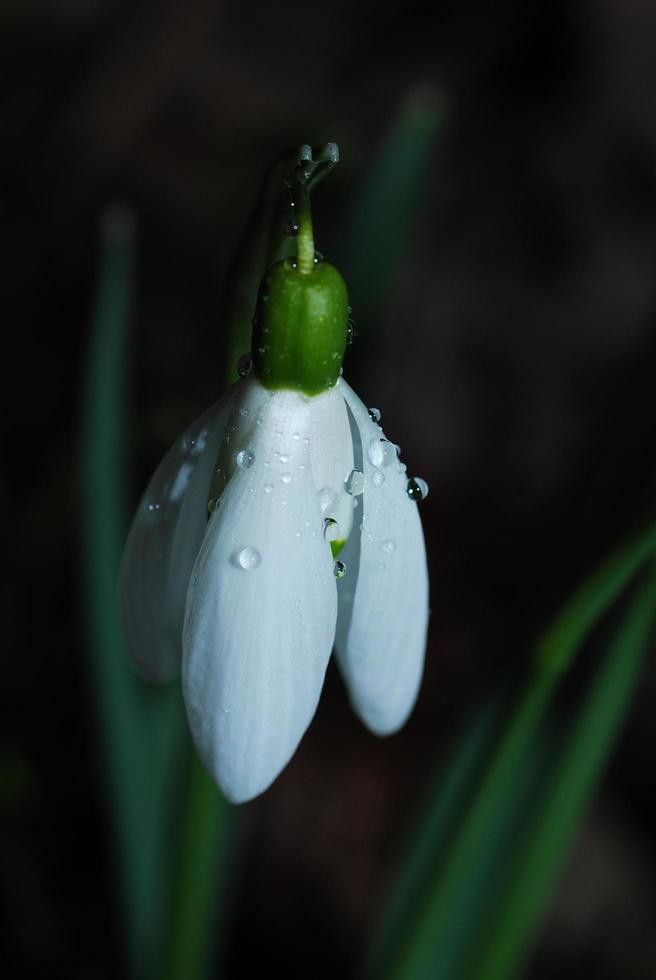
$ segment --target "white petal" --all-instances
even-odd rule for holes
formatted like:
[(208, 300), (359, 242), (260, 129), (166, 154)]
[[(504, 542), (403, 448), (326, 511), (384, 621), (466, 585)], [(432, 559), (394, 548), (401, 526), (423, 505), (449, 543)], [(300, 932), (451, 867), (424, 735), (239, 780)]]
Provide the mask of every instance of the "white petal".
[(333, 533), (335, 540), (346, 540), (351, 532), (354, 516), (354, 503), (358, 499), (347, 492), (345, 484), (354, 467), (353, 444), (350, 424), (344, 399), (338, 388), (334, 387), (311, 401), (312, 417), (310, 441), (311, 460), (315, 483), (320, 495), (319, 499), (324, 519), (331, 518), (338, 524)]
[[(339, 385), (356, 425), (362, 452), (362, 466), (366, 480), (363, 496), (363, 524), (359, 534), (354, 531), (341, 556), (347, 567), (346, 575), (339, 583), (339, 614), (336, 639), (338, 659), (355, 711), (372, 731), (379, 735), (391, 734), (404, 724), (414, 705), (422, 676), (428, 618), (428, 578), (424, 538), (417, 504), (406, 493), (407, 477), (389, 443), (380, 443), (384, 437), (380, 426), (369, 418), (368, 410), (347, 384), (341, 379)], [(375, 467), (371, 459), (386, 463)], [(359, 451), (356, 445), (356, 467), (359, 462)]]
[(150, 681), (161, 683), (171, 680), (179, 670), (182, 656), (182, 631), (186, 594), (190, 575), (207, 527), (207, 497), (213, 470), (234, 396), (236, 385), (193, 423), (174, 444), (155, 471), (140, 502), (128, 536), (122, 563), (120, 585), (121, 615), (128, 651), (134, 662)]
[(337, 600), (330, 548), (323, 535), (322, 519), (310, 464), (309, 438), (312, 400), (292, 391), (268, 392), (267, 404), (260, 408), (250, 447), (251, 466), (235, 469), (217, 510), (213, 515), (190, 581), (184, 629), (183, 690), (194, 740), (206, 766), (230, 801), (242, 803), (265, 790), (292, 756), (316, 709), (334, 638)]

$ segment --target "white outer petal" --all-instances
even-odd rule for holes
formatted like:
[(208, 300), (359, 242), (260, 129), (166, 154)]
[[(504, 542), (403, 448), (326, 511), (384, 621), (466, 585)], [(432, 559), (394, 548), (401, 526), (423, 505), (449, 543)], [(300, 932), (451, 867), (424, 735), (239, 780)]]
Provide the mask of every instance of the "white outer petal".
[[(380, 469), (372, 465), (368, 455), (370, 440), (384, 438), (381, 428), (369, 418), (368, 409), (342, 379), (339, 385), (359, 433), (362, 450), (362, 467), (366, 482), (363, 498), (363, 526), (360, 532), (354, 531), (341, 556), (347, 567), (346, 576), (339, 583), (339, 614), (336, 639), (338, 660), (356, 713), (373, 732), (380, 735), (390, 734), (402, 727), (414, 706), (422, 676), (428, 618), (428, 576), (423, 532), (417, 505), (406, 494), (407, 477), (396, 460)], [(373, 478), (378, 471), (385, 481), (377, 485)], [(356, 466), (360, 462), (356, 448)]]
[(157, 468), (143, 495), (132, 523), (123, 555), (120, 578), (121, 619), (128, 652), (136, 665), (151, 682), (163, 683), (172, 679), (179, 670), (182, 654), (182, 631), (186, 593), (191, 572), (207, 527), (207, 495), (214, 465), (234, 396), (236, 385), (189, 426), (173, 445)]
[[(322, 396), (309, 400), (294, 391), (268, 392), (267, 404), (261, 409), (250, 447), (255, 459), (249, 469), (236, 468), (211, 521), (190, 581), (184, 628), (183, 690), (194, 740), (206, 766), (230, 801), (242, 803), (264, 791), (289, 761), (316, 710), (334, 638), (337, 600), (330, 548), (323, 536), (322, 519), (310, 464), (309, 439), (313, 406)], [(245, 548), (255, 548), (262, 558), (258, 567), (248, 571), (239, 566), (238, 554)]]

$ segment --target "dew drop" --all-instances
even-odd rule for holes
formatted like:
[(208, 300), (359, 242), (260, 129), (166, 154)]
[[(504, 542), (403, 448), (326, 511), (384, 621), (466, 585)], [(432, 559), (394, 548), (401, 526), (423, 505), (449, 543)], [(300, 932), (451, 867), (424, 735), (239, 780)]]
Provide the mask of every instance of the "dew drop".
[(422, 478), (410, 478), (407, 484), (406, 491), (408, 495), (412, 500), (419, 501), (424, 499), (427, 497), (429, 490), (428, 485)]
[(390, 539), (384, 541), (382, 545), (382, 549), (385, 553), (390, 555), (394, 553), (396, 549), (396, 544), (394, 540)]
[(292, 479), (292, 475), (289, 473), (284, 473), (281, 477), (281, 478), (282, 483), (286, 485), (290, 483)]
[(157, 514), (161, 509), (160, 503), (154, 501), (150, 501), (147, 505), (147, 511), (151, 514)]
[(385, 476), (382, 471), (377, 469), (373, 474), (372, 479), (373, 484), (377, 486), (382, 485), (385, 481)]
[(379, 409), (374, 407), (370, 407), (368, 411), (369, 418), (376, 423), (380, 423), (381, 417), (381, 413)]
[(241, 354), (237, 364), (237, 371), (240, 377), (244, 378), (244, 377), (248, 376), (252, 368), (252, 357), (250, 353)]
[(402, 473), (406, 471), (407, 467), (406, 464), (403, 463), (399, 461), (396, 465), (396, 470), (398, 473)]
[(324, 487), (319, 492), (319, 496), (320, 510), (324, 513), (333, 507), (337, 501), (337, 493), (330, 487)]
[(345, 481), (345, 486), (346, 492), (353, 496), (357, 496), (363, 493), (365, 486), (365, 478), (363, 473), (357, 470), (353, 470), (349, 475)]
[(261, 555), (258, 550), (252, 547), (245, 547), (236, 554), (236, 558), (237, 562), (242, 569), (249, 571), (258, 567), (261, 562)]
[(300, 433), (298, 432), (294, 432), (292, 436), (292, 438), (296, 441), (298, 441), (300, 438)]
[(347, 327), (347, 344), (351, 345), (357, 337), (359, 332), (358, 327), (355, 321), (349, 316)]
[(268, 483), (270, 484), (265, 484), (263, 488), (264, 493), (269, 494), (273, 492), (274, 488), (273, 484)]
[(248, 449), (241, 449), (236, 456), (236, 462), (238, 467), (243, 470), (247, 469), (253, 464), (255, 457), (253, 453)]
[(327, 542), (339, 540), (340, 534), (340, 528), (338, 522), (332, 518), (324, 518), (323, 522), (324, 538)]
[(377, 437), (370, 440), (367, 452), (370, 462), (377, 467), (390, 465), (396, 457), (393, 445), (383, 438)]
[(212, 514), (216, 509), (217, 511), (220, 501), (219, 497), (209, 498), (207, 505), (208, 513)]
[(334, 564), (333, 569), (334, 575), (337, 580), (343, 578), (346, 573), (346, 566), (344, 562), (340, 560), (336, 560)]
[(290, 458), (289, 454), (284, 453), (280, 453), (279, 458), (281, 463), (286, 464), (289, 462)]

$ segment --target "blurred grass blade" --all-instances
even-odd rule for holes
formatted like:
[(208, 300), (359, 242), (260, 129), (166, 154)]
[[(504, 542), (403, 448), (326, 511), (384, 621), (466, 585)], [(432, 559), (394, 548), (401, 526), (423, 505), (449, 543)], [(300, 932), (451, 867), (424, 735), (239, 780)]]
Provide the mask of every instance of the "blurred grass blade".
[[(464, 938), (476, 934), (484, 908), (475, 896), (491, 893), (498, 879), (494, 856), (507, 853), (531, 788), (530, 774), (542, 770), (540, 730), (554, 692), (584, 639), (646, 560), (656, 552), (656, 526), (650, 525), (617, 549), (575, 594), (539, 643), (526, 686), (499, 739), (491, 743), (483, 774), (474, 794), (448, 828), (440, 827), (449, 834), (445, 857), (426, 869), (416, 866), (418, 880), (410, 891), (423, 897), (395, 951), (391, 952), (383, 975), (397, 980), (452, 979), (453, 958)], [(439, 785), (428, 807), (436, 814), (441, 808), (444, 786)], [(434, 818), (427, 814), (427, 827)]]
[(194, 748), (190, 746), (188, 777), (180, 838), (177, 853), (177, 874), (173, 899), (170, 941), (166, 943), (160, 976), (169, 980), (204, 980), (209, 974), (209, 964), (218, 958), (220, 934), (219, 923), (223, 886), (226, 877), (228, 843), (232, 835), (232, 824), (229, 808), (200, 762)]
[(599, 780), (603, 767), (616, 739), (637, 680), (656, 616), (656, 566), (654, 566), (632, 602), (620, 625), (598, 670), (591, 689), (574, 723), (554, 766), (553, 776), (544, 788), (540, 805), (525, 830), (521, 845), (514, 850), (509, 883), (498, 897), (486, 944), (470, 976), (474, 980), (506, 980), (515, 975), (524, 958), (555, 885), (580, 820)]
[(171, 835), (170, 815), (184, 727), (178, 690), (152, 691), (130, 673), (117, 618), (117, 574), (126, 528), (124, 498), (126, 459), (126, 374), (129, 318), (134, 278), (135, 234), (133, 217), (125, 208), (113, 207), (105, 213), (101, 226), (100, 273), (88, 355), (80, 461), (83, 503), (83, 557), (89, 643), (96, 693), (108, 802), (112, 818), (118, 862), (116, 872), (132, 977), (154, 978), (169, 894)]
[(435, 165), (434, 155), (446, 116), (443, 98), (435, 89), (421, 88), (409, 93), (375, 158), (367, 169), (366, 176), (345, 227), (350, 230), (340, 261), (349, 289), (350, 300), (356, 319), (367, 324), (377, 323), (388, 292), (393, 290), (398, 259), (410, 251), (410, 241)]
[(424, 807), (419, 819), (408, 835), (408, 848), (399, 863), (399, 871), (389, 890), (390, 899), (379, 924), (365, 973), (373, 978), (384, 974), (384, 965), (389, 962), (392, 952), (401, 942), (410, 925), (423, 894), (426, 868), (438, 866), (444, 857), (444, 853), (456, 822), (464, 810), (480, 777), (482, 765), (490, 742), (495, 736), (499, 722), (500, 704), (498, 698), (479, 710), (459, 736), (445, 770), (440, 769), (437, 780), (429, 795), (430, 805)]

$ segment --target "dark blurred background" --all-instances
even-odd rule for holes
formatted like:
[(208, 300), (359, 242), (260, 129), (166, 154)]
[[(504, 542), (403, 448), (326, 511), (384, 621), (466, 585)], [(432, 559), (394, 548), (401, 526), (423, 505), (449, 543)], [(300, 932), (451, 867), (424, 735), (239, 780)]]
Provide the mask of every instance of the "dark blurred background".
[[(404, 832), (450, 737), (480, 694), (525, 661), (532, 640), (575, 584), (648, 507), (655, 487), (656, 249), (656, 5), (642, 0), (539, 4), (514, 2), (285, 4), (106, 0), (6, 0), (0, 7), (0, 279), (2, 288), (4, 433), (0, 491), (5, 517), (3, 734), (0, 749), (1, 864), (5, 954), (10, 977), (116, 977), (124, 974), (80, 593), (78, 451), (82, 384), (97, 263), (98, 216), (109, 200), (127, 202), (138, 221), (138, 279), (131, 368), (134, 499), (161, 453), (189, 420), (217, 396), (223, 382), (222, 294), (226, 269), (269, 161), (288, 145), (336, 140), (343, 160), (314, 196), (317, 245), (332, 260), (349, 230), (341, 225), (407, 100), (445, 106), (410, 243), (398, 260), (382, 313), (353, 309), (361, 330), (344, 369), (364, 400), (381, 408), (387, 432), (432, 490), (423, 508), (432, 578), (432, 618), (426, 678), (415, 713), (401, 735), (378, 741), (358, 724), (332, 667), (317, 717), (290, 766), (265, 796), (245, 809), (240, 876), (231, 897), (227, 976), (240, 978), (282, 967), (287, 978), (354, 976)], [(652, 658), (596, 803), (582, 831), (525, 977), (642, 980), (656, 976), (656, 860), (653, 831), (656, 669)]]

